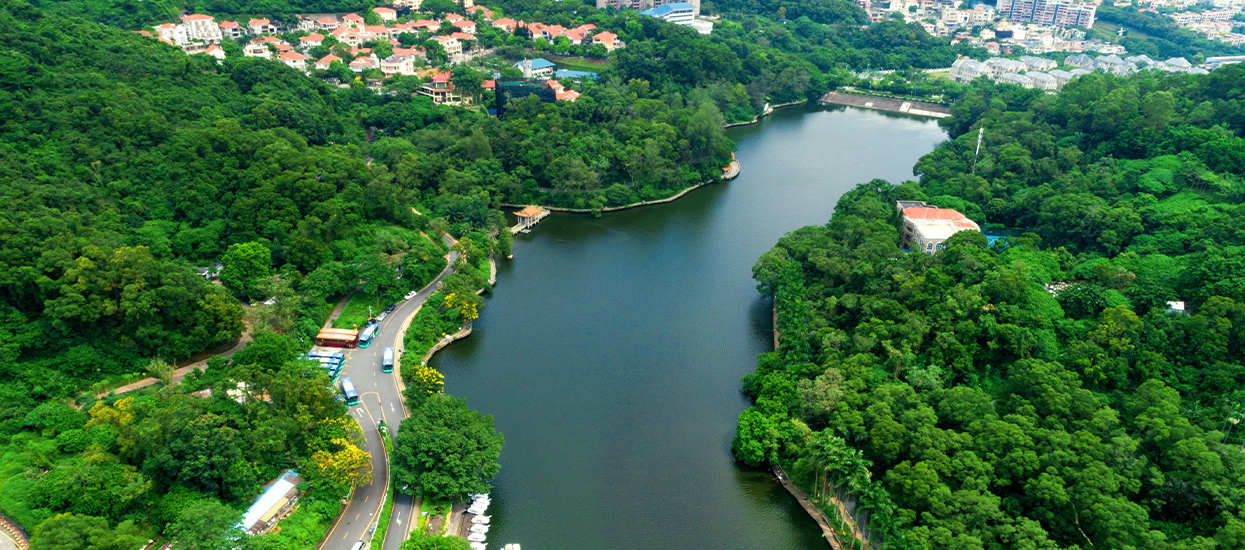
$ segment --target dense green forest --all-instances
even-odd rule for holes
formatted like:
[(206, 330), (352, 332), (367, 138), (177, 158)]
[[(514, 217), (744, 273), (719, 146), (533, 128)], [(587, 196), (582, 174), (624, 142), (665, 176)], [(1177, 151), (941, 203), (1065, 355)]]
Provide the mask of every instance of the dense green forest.
[[(841, 198), (828, 225), (795, 230), (762, 257), (753, 270), (762, 293), (775, 299), (781, 348), (761, 356), (756, 373), (744, 378), (744, 391), (756, 403), (741, 415), (733, 451), (745, 464), (783, 463), (819, 502), (849, 497), (876, 544), (888, 548), (1239, 548), (1245, 541), (1242, 477), (1245, 473), (1244, 392), (1245, 281), (1242, 277), (1245, 153), (1242, 95), (1245, 67), (1235, 65), (1204, 76), (1139, 75), (1129, 79), (1087, 74), (1055, 97), (1010, 86), (981, 86), (959, 101), (946, 125), (953, 138), (917, 163), (920, 182), (864, 184)], [(987, 227), (998, 224), (1021, 232), (991, 244), (978, 232), (960, 232), (939, 254), (902, 253), (896, 199), (918, 199), (961, 210)], [(981, 159), (973, 167), (977, 128), (985, 126)], [(1186, 312), (1170, 312), (1167, 301), (1184, 301)]]

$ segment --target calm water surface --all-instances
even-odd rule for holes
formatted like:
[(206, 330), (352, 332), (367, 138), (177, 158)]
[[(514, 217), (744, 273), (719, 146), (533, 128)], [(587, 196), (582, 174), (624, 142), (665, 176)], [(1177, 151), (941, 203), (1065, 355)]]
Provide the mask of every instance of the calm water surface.
[(446, 375), (446, 392), (465, 398), (470, 406), (492, 416), (506, 439), (493, 495), (490, 549), (517, 541), (527, 550), (788, 549), (827, 548), (815, 524), (768, 473), (737, 467), (729, 452), (737, 415), (748, 405), (740, 393), (739, 377), (754, 370), (756, 355), (772, 349), (770, 304), (759, 297), (751, 276), (751, 265), (784, 234), (804, 225), (825, 223), (841, 193), (876, 176), (896, 182), (911, 178), (914, 162), (946, 137), (934, 121), (861, 110), (811, 107), (781, 110), (760, 124), (728, 130), (744, 168), (737, 180), (700, 189), (673, 203), (602, 216), (553, 215), (515, 242), (515, 260), (499, 264), (498, 283), (470, 337), (440, 352), (432, 363)]

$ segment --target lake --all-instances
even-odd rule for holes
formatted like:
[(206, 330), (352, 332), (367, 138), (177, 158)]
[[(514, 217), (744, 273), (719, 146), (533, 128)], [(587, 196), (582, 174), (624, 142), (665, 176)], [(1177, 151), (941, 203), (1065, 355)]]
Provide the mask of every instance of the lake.
[(740, 393), (740, 377), (755, 370), (756, 355), (772, 349), (771, 303), (759, 295), (750, 274), (754, 261), (783, 235), (804, 225), (826, 223), (839, 196), (859, 183), (879, 178), (897, 182), (912, 178), (912, 165), (947, 137), (933, 120), (844, 107), (808, 106), (782, 109), (758, 124), (728, 129), (744, 169), (738, 179), (699, 189), (672, 203), (592, 216), (555, 214), (515, 241), (513, 260), (499, 262), (498, 282), (470, 336), (435, 355), (432, 365), (444, 372), (447, 393), (465, 398), (470, 407), (491, 415), (506, 440), (492, 494), (490, 549), (517, 541), (527, 550), (795, 549), (828, 548), (815, 524), (769, 472), (737, 466), (729, 453), (737, 416), (749, 403)]

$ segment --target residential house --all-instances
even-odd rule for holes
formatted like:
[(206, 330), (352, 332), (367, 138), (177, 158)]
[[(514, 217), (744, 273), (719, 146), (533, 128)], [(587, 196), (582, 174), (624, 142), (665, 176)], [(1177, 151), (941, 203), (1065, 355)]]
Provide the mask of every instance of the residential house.
[(479, 12), (484, 18), (492, 20), (494, 14), (491, 10), (486, 7), (482, 6), (473, 6), (466, 9), (467, 12)]
[(412, 29), (419, 30), (435, 31), (440, 28), (441, 24), (440, 22), (432, 20), (421, 19), (414, 22), (411, 26)]
[(1022, 56), (1019, 60), (1026, 65), (1028, 71), (1049, 71), (1055, 69), (1058, 65), (1054, 60), (1030, 56)]
[(278, 56), (279, 60), (286, 64), (286, 65), (301, 71), (307, 70), (306, 57), (299, 53), (294, 51), (287, 51)]
[(414, 63), (417, 58), (413, 55), (400, 55), (395, 53), (381, 61), (380, 68), (387, 78), (397, 74), (408, 75), (415, 75), (415, 70)]
[(452, 22), (453, 26), (454, 26), (460, 29), (464, 32), (470, 33), (474, 33), (477, 27), (475, 22), (468, 20), (465, 19)]
[(389, 29), (382, 25), (367, 25), (369, 26), (364, 26), (362, 35), (365, 41), (375, 39), (389, 40), (391, 38)]
[(441, 44), (447, 55), (452, 57), (454, 56), (461, 55), (463, 51), (461, 42), (457, 39), (451, 36), (435, 36), (431, 38)]
[(323, 34), (317, 33), (313, 33), (299, 38), (300, 46), (307, 48), (321, 46), (325, 38)]
[(364, 26), (365, 24), (364, 18), (355, 13), (351, 13), (343, 17), (342, 25), (349, 27), (360, 28)]
[(241, 37), (244, 33), (240, 24), (235, 21), (223, 21), (218, 24), (222, 38), (236, 39)]
[(265, 34), (277, 33), (277, 26), (273, 24), (269, 19), (260, 19), (252, 18), (247, 25), (249, 32), (253, 35), (257, 36)]
[(420, 9), (422, 4), (422, 0), (393, 0), (392, 5), (396, 7), (408, 7), (414, 12), (418, 12)]
[(318, 19), (314, 22), (318, 28), (325, 30), (334, 30), (340, 25), (335, 17), (330, 15)]
[(1033, 88), (1032, 80), (1026, 76), (1018, 73), (1004, 73), (994, 78), (995, 82), (1013, 84), (1028, 88)]
[(222, 48), (219, 45), (213, 44), (208, 46), (204, 53), (217, 59), (222, 61), (226, 59), (226, 54)]
[(1047, 91), (1057, 91), (1059, 87), (1056, 79), (1048, 73), (1035, 71), (1028, 71), (1024, 76), (1030, 79), (1031, 83), (1028, 87)]
[(932, 254), (943, 248), (943, 243), (954, 234), (965, 230), (980, 231), (980, 227), (961, 213), (952, 209), (939, 208), (920, 201), (897, 201), (897, 207), (903, 215), (904, 231), (901, 240), (901, 248)]
[(455, 13), (449, 13), (445, 15), (444, 20), (452, 23), (458, 21), (465, 19), (463, 15)]
[(953, 62), (949, 75), (950, 80), (961, 82), (970, 82), (982, 76), (989, 75), (990, 69), (985, 64), (970, 58), (961, 58)]
[(370, 55), (358, 57), (349, 64), (350, 69), (355, 72), (362, 72), (366, 70), (379, 68), (379, 61), (375, 55), (369, 54)]
[(556, 65), (548, 60), (539, 58), (532, 60), (525, 60), (514, 64), (514, 67), (522, 71), (525, 79), (544, 80), (551, 78), (554, 74)]
[(989, 68), (991, 77), (997, 79), (1001, 76), (1008, 73), (1017, 73), (1027, 69), (1026, 65), (1022, 62), (1010, 59), (998, 57), (994, 57), (987, 59), (984, 63)]
[(341, 26), (330, 33), (336, 37), (339, 42), (353, 47), (357, 47), (361, 45), (364, 40), (364, 35), (361, 29), (354, 27)]
[(333, 62), (340, 62), (343, 60), (339, 57), (331, 54), (325, 56), (319, 60), (315, 61), (314, 66), (316, 69), (325, 70), (329, 69), (329, 68)]
[(440, 72), (433, 75), (429, 83), (423, 84), (419, 93), (432, 98), (435, 103), (457, 103), (461, 101), (461, 95), (455, 92), (450, 73), (446, 72)]
[(501, 18), (491, 22), (492, 25), (497, 28), (509, 33), (513, 33), (519, 25), (515, 20), (508, 18)]
[(1055, 80), (1056, 89), (1061, 89), (1068, 82), (1073, 79), (1072, 73), (1064, 70), (1055, 69), (1046, 73)]
[(617, 41), (617, 35), (613, 33), (603, 31), (603, 32), (598, 33), (592, 37), (592, 45), (602, 45), (606, 47), (606, 49), (611, 51), (622, 46), (621, 42)]
[(215, 43), (221, 41), (221, 35), (220, 28), (215, 22), (212, 16), (201, 14), (186, 15), (181, 17), (182, 25), (186, 28), (186, 32), (189, 39), (202, 41), (206, 43)]
[(153, 27), (160, 39), (170, 42), (176, 45), (182, 45), (189, 42), (189, 37), (185, 26), (171, 23), (166, 23)]
[(393, 9), (385, 7), (376, 7), (371, 10), (380, 17), (382, 21), (396, 21), (397, 17), (397, 12)]
[(260, 42), (251, 42), (245, 46), (243, 52), (245, 57), (256, 57), (266, 59), (272, 59), (272, 54), (266, 43)]

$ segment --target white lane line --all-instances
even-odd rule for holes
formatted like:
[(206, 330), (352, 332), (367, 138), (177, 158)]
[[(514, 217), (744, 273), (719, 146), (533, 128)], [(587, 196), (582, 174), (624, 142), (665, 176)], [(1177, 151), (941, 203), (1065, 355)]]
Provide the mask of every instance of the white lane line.
[(391, 412), (396, 412), (394, 408), (394, 406), (392, 402), (390, 404), (391, 408)]

